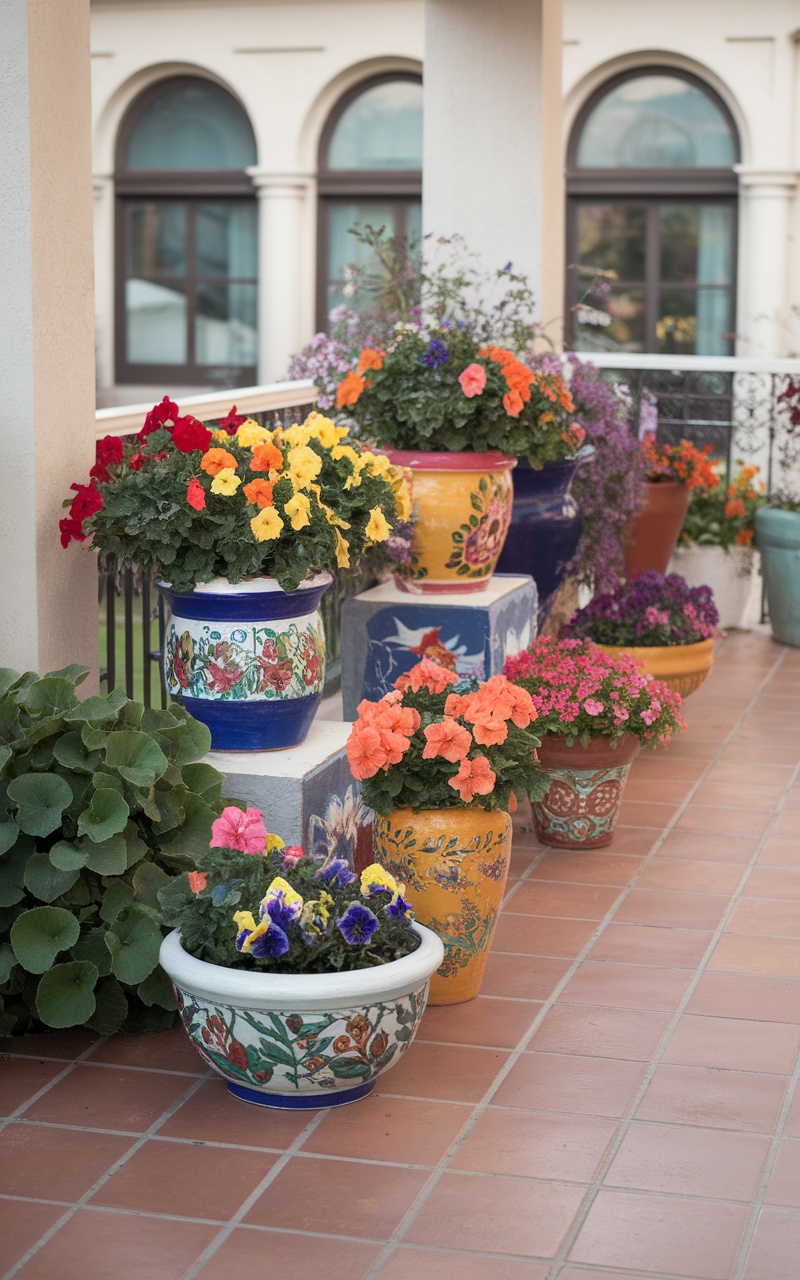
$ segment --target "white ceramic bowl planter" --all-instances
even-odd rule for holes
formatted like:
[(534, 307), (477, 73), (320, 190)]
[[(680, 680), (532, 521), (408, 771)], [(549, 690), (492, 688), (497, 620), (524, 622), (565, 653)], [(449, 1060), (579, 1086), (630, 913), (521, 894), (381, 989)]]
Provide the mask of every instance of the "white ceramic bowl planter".
[(719, 546), (703, 546), (695, 544), (688, 547), (676, 547), (668, 570), (682, 575), (690, 587), (706, 585), (711, 587), (723, 629), (731, 628), (750, 629), (759, 624), (761, 612), (761, 590), (760, 559), (758, 551), (752, 546), (732, 546), (727, 551)]
[(413, 953), (386, 964), (364, 969), (322, 974), (276, 974), (223, 967), (196, 959), (183, 950), (177, 929), (163, 940), (159, 961), (174, 985), (183, 1024), (198, 1053), (226, 1080), (230, 1092), (242, 1100), (264, 1106), (289, 1109), (312, 1109), (342, 1105), (360, 1099), (373, 1089), (378, 1076), (399, 1060), (413, 1039), (426, 1005), (430, 978), (442, 962), (444, 951), (440, 939), (429, 929), (413, 923), (421, 944)]

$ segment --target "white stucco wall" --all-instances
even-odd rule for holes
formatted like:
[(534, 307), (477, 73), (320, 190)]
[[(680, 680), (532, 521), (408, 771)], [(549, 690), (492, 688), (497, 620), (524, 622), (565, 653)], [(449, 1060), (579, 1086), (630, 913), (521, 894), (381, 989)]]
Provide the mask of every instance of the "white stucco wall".
[[(320, 134), (329, 111), (346, 88), (380, 70), (420, 69), (424, 55), (424, 0), (235, 0), (94, 0), (92, 11), (93, 89), (98, 357), (100, 386), (113, 384), (113, 169), (116, 138), (121, 117), (138, 92), (154, 80), (180, 71), (209, 75), (237, 95), (251, 119), (258, 145), (258, 184), (293, 202), (289, 208), (260, 199), (261, 226), (294, 223), (293, 242), (272, 266), (272, 287), (262, 319), (278, 337), (278, 356), (301, 345), (313, 330), (316, 253), (316, 159)], [(800, 161), (800, 46), (791, 38), (800, 21), (796, 0), (702, 0), (670, 0), (669, 5), (631, 0), (564, 0), (564, 34), (562, 147), (581, 104), (600, 83), (623, 68), (657, 62), (691, 69), (715, 88), (727, 102), (740, 130), (743, 161), (737, 332), (739, 353), (778, 356), (800, 352), (800, 318), (790, 310), (800, 299), (800, 201), (796, 190)], [(506, 106), (494, 123), (498, 138), (504, 131)], [(262, 376), (275, 374), (268, 353), (263, 360)], [(497, 245), (498, 265), (514, 255)], [(493, 19), (493, 6), (486, 4), (487, 39)], [(462, 71), (454, 61), (453, 74), (457, 81)]]

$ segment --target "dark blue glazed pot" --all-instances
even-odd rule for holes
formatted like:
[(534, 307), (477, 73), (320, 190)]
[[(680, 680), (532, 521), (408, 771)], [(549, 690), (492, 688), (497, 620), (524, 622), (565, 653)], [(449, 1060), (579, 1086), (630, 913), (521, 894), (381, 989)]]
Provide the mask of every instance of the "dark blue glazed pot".
[(538, 622), (542, 624), (566, 575), (566, 569), (578, 546), (582, 530), (582, 518), (578, 505), (569, 492), (577, 469), (592, 456), (594, 449), (585, 447), (575, 458), (547, 465), (536, 471), (521, 457), (513, 473), (514, 498), (511, 525), (497, 568), (499, 573), (532, 576), (536, 583), (538, 594)]
[(232, 585), (223, 578), (199, 585), (189, 594), (178, 594), (162, 583), (160, 589), (170, 607), (171, 616), (166, 629), (163, 659), (167, 692), (212, 732), (212, 749), (232, 751), (276, 750), (299, 745), (305, 740), (321, 698), (325, 676), (325, 640), (318, 605), (331, 580), (330, 574), (320, 574), (293, 592), (284, 592), (273, 578), (260, 578)]
[(755, 542), (761, 554), (762, 570), (766, 592), (770, 624), (776, 641), (795, 647), (800, 647), (800, 513), (768, 506), (757, 510), (755, 520)]

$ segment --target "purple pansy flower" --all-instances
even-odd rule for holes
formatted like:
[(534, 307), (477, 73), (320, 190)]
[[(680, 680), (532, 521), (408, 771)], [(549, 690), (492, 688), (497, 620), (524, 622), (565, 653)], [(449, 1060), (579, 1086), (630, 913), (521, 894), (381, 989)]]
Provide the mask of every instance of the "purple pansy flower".
[(344, 887), (354, 882), (357, 878), (345, 860), (336, 858), (317, 873), (319, 877), (334, 886)]
[(421, 357), (421, 362), (431, 368), (435, 368), (442, 365), (448, 361), (448, 353), (444, 344), (438, 339), (432, 339)]
[(343, 915), (337, 922), (337, 926), (348, 945), (362, 945), (367, 944), (379, 926), (379, 921), (375, 914), (366, 906), (357, 902), (351, 902)]
[(402, 919), (411, 912), (411, 905), (399, 893), (393, 901), (388, 904), (385, 908), (385, 914), (391, 918)]

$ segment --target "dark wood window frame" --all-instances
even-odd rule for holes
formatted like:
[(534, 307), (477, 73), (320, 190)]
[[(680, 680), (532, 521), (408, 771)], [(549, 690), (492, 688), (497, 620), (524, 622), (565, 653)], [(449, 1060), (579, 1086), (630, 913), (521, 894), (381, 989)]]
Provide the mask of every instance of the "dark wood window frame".
[[(115, 172), (115, 242), (114, 261), (115, 379), (117, 383), (180, 382), (189, 385), (206, 385), (215, 381), (214, 372), (222, 367), (217, 365), (198, 365), (195, 359), (195, 319), (198, 278), (194, 269), (194, 234), (195, 218), (191, 203), (206, 200), (257, 200), (251, 178), (243, 171), (126, 170), (124, 165), (131, 136), (142, 115), (155, 100), (174, 88), (192, 85), (217, 88), (236, 102), (236, 98), (214, 82), (201, 77), (179, 76), (158, 81), (142, 93), (130, 107), (121, 125), (117, 141)], [(125, 286), (127, 276), (125, 219), (127, 207), (135, 200), (158, 200), (183, 199), (188, 207), (185, 280), (187, 319), (187, 362), (183, 364), (132, 363), (127, 360)], [(225, 366), (236, 384), (248, 385), (257, 380), (254, 366)], [(203, 276), (202, 283), (219, 284), (253, 283), (252, 279), (225, 278), (221, 280)]]
[[(567, 154), (566, 195), (566, 220), (565, 339), (569, 347), (573, 346), (575, 292), (574, 265), (577, 261), (577, 213), (582, 203), (615, 199), (620, 203), (639, 205), (646, 209), (646, 272), (643, 284), (645, 295), (645, 340), (647, 353), (657, 352), (655, 331), (659, 293), (662, 287), (681, 288), (674, 282), (661, 282), (658, 270), (658, 207), (663, 204), (696, 204), (701, 198), (731, 209), (733, 246), (738, 244), (738, 178), (733, 168), (625, 169), (577, 168), (577, 151), (586, 122), (597, 104), (620, 84), (646, 76), (665, 75), (684, 80), (701, 91), (714, 103), (728, 125), (734, 146), (734, 165), (740, 160), (739, 134), (734, 118), (720, 96), (703, 80), (682, 69), (663, 65), (652, 65), (623, 72), (604, 82), (584, 103), (572, 127)], [(730, 285), (732, 326), (735, 322), (737, 282), (737, 255), (734, 250)]]
[(324, 330), (327, 324), (328, 304), (327, 286), (330, 245), (330, 227), (329, 210), (334, 204), (374, 198), (396, 201), (401, 213), (410, 200), (420, 200), (422, 195), (422, 170), (332, 170), (327, 167), (328, 152), (335, 128), (348, 106), (368, 90), (381, 84), (402, 81), (422, 85), (422, 77), (414, 72), (382, 72), (360, 81), (349, 89), (337, 102), (327, 119), (320, 138), (318, 160), (317, 277), (316, 301), (317, 329)]

